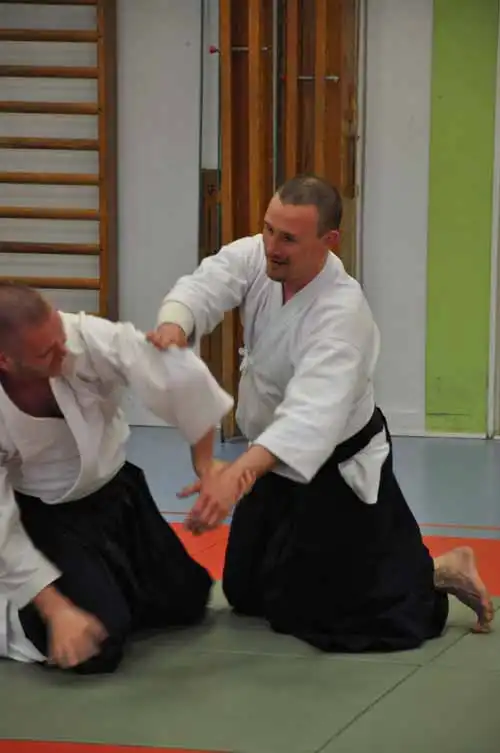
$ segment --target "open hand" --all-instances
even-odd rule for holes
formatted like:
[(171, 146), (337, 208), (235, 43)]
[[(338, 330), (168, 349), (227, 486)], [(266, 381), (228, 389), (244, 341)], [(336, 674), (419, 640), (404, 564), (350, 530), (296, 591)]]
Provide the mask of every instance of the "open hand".
[(198, 493), (198, 498), (188, 514), (185, 523), (188, 530), (195, 534), (199, 534), (217, 527), (223, 522), (240, 498), (249, 492), (255, 482), (255, 474), (247, 471), (242, 474), (235, 474), (231, 469), (231, 465), (227, 466), (221, 469), (216, 469), (204, 474), (200, 480), (182, 490), (177, 497), (184, 498)]

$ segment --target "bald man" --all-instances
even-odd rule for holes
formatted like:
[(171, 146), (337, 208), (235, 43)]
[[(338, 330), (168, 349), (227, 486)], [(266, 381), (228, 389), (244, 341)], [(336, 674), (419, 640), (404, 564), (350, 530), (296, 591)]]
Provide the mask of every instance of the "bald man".
[(209, 573), (191, 558), (154, 503), (141, 470), (125, 460), (129, 430), (119, 405), (123, 388), (131, 388), (147, 407), (163, 420), (178, 427), (191, 449), (194, 469), (201, 476), (212, 463), (214, 429), (232, 405), (232, 400), (217, 384), (204, 364), (192, 352), (176, 350), (161, 355), (131, 324), (113, 323), (93, 316), (65, 314), (55, 310), (38, 292), (20, 285), (0, 284), (0, 655), (26, 662), (39, 662), (82, 673), (113, 672), (120, 664), (128, 638), (141, 629), (195, 624), (204, 617), (212, 583)]

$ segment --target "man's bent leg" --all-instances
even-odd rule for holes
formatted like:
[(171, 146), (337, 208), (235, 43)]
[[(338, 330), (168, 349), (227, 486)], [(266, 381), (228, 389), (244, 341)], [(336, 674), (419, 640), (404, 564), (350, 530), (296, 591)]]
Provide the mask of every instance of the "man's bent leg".
[(325, 468), (325, 476), (306, 486), (270, 475), (256, 484), (253, 490), (236, 508), (231, 528), (224, 573), (224, 590), (229, 603), (238, 611), (265, 617), (276, 632), (292, 634), (322, 650), (355, 652), (371, 650), (393, 651), (414, 648), (442, 633), (448, 614), (448, 593), (435, 589), (433, 561), (422, 540), (420, 532), (388, 463), (381, 479), (381, 498), (376, 506), (368, 506), (340, 479), (336, 467)]
[(265, 591), (271, 587), (271, 579), (279, 565), (275, 555), (282, 550), (276, 539), (282, 530), (285, 533), (292, 503), (288, 491), (289, 481), (274, 474), (269, 473), (257, 481), (252, 490), (236, 505), (233, 514), (226, 551), (223, 575), (223, 591), (228, 602), (235, 612), (250, 616), (261, 617), (265, 615)]
[(173, 529), (161, 514), (151, 494), (144, 473), (128, 462), (119, 476), (120, 492), (124, 501), (129, 554), (129, 566), (133, 572), (133, 585), (129, 599), (132, 606), (133, 628), (138, 631), (192, 625), (202, 621), (206, 613), (213, 581), (207, 570), (192, 558)]

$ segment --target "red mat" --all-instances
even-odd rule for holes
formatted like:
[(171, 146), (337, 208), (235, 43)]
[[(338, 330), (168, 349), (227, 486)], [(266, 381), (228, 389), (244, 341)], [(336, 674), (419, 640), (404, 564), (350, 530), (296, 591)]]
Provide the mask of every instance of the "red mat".
[(423, 538), (433, 557), (438, 556), (453, 548), (460, 546), (469, 546), (474, 550), (476, 557), (479, 571), (487, 587), (493, 596), (500, 596), (500, 540), (496, 539), (489, 539), (449, 537), (428, 536)]
[[(457, 546), (471, 546), (476, 554), (478, 565), (483, 579), (493, 596), (500, 596), (500, 539), (491, 539), (427, 536), (423, 538), (433, 556), (438, 556)], [(176, 523), (172, 525), (192, 556), (209, 570), (214, 578), (221, 579), (224, 556), (229, 530), (227, 526), (219, 528), (215, 531), (199, 537), (193, 536), (185, 530), (181, 523)]]

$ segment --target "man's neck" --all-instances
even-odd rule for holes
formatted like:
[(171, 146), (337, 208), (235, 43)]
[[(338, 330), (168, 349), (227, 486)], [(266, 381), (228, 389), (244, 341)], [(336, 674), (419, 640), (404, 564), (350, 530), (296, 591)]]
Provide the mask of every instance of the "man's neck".
[(22, 390), (26, 390), (30, 388), (37, 389), (47, 388), (50, 384), (49, 378), (44, 378), (31, 375), (14, 375), (0, 371), (0, 382), (5, 389)]
[(19, 410), (31, 416), (38, 418), (59, 418), (63, 417), (62, 413), (55, 398), (48, 378), (26, 377), (7, 375), (3, 372), (0, 376), (0, 380), (3, 388), (10, 401), (16, 405)]
[(284, 282), (282, 286), (283, 290), (283, 302), (285, 303), (312, 282), (323, 270), (328, 258), (326, 254), (320, 265), (307, 276), (298, 281), (293, 280), (289, 282)]

